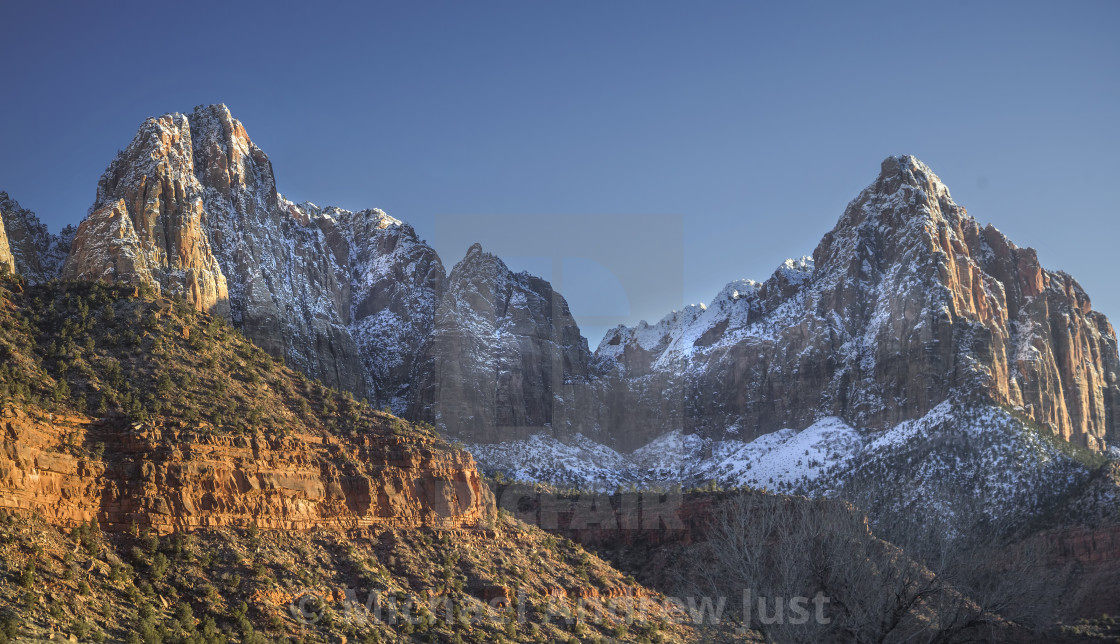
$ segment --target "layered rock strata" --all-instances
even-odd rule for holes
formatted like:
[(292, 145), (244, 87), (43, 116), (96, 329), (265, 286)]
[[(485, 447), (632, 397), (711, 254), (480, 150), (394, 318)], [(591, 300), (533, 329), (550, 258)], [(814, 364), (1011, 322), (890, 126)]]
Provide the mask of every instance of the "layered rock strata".
[(120, 530), (149, 527), (161, 532), (206, 527), (243, 526), (298, 530), (314, 528), (350, 529), (371, 526), (460, 528), (480, 525), (494, 510), (493, 497), (465, 452), (441, 449), (429, 440), (394, 436), (362, 436), (351, 439), (313, 435), (261, 437), (204, 435), (179, 429), (96, 421), (82, 417), (40, 417), (7, 411), (0, 422), (0, 507), (37, 512), (54, 525), (72, 525), (95, 519), (104, 530)]

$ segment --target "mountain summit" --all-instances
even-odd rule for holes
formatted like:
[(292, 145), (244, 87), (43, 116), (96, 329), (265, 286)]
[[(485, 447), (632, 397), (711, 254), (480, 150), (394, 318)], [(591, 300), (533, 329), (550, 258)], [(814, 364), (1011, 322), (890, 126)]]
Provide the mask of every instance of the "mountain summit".
[(310, 376), (402, 410), (401, 392), (411, 377), (410, 368), (432, 314), (444, 274), (438, 258), (409, 226), (376, 210), (359, 213), (290, 202), (278, 193), (271, 163), (224, 104), (196, 108), (190, 115), (172, 114), (146, 120), (129, 146), (112, 162), (100, 180), (91, 214), (81, 225), (62, 275), (69, 278), (147, 283), (166, 295), (180, 296), (199, 309), (229, 318), (257, 344)]
[[(886, 158), (879, 177), (850, 203), (834, 229), (825, 235), (809, 261), (788, 262), (763, 284), (732, 282), (709, 307), (672, 315), (655, 327), (619, 328), (607, 334), (596, 353), (614, 362), (629, 409), (663, 405), (666, 398), (680, 405), (669, 424), (660, 425), (655, 434), (681, 427), (715, 438), (732, 432), (747, 438), (786, 427), (805, 427), (821, 416), (838, 416), (857, 426), (884, 428), (922, 416), (952, 396), (976, 398), (1013, 409), (1070, 441), (1097, 451), (1119, 435), (1120, 396), (1116, 336), (1106, 317), (1092, 310), (1088, 296), (1071, 276), (1042, 269), (1033, 250), (1018, 248), (992, 226), (981, 227), (952, 197), (936, 175), (914, 157)], [(644, 431), (640, 425), (623, 435)]]
[[(1120, 435), (1120, 390), (1115, 332), (1072, 276), (1042, 269), (1033, 250), (1016, 246), (994, 227), (978, 225), (928, 167), (912, 156), (888, 156), (875, 180), (855, 198), (809, 257), (784, 262), (766, 282), (731, 281), (707, 307), (689, 307), (656, 323), (612, 329), (592, 354), (563, 298), (540, 278), (515, 273), (476, 244), (449, 275), (437, 254), (409, 225), (376, 209), (357, 212), (290, 202), (279, 193), (270, 160), (223, 104), (147, 120), (102, 176), (89, 215), (78, 230), (61, 271), (64, 278), (140, 282), (231, 321), (255, 343), (300, 371), (476, 443), (501, 443), (541, 434), (565, 440), (580, 436), (628, 453), (676, 430), (708, 440), (749, 440), (781, 429), (805, 429), (824, 417), (837, 417), (854, 427), (881, 430), (921, 418), (948, 400), (968, 400), (1003, 408), (1078, 446), (1101, 452)], [(44, 280), (61, 262), (56, 249), (70, 245), (65, 235), (51, 242), (5, 196), (1, 207), (16, 268)]]
[[(611, 330), (594, 354), (586, 350), (565, 302), (543, 279), (516, 275), (474, 246), (449, 278), (438, 255), (406, 224), (377, 210), (355, 212), (290, 202), (278, 192), (271, 162), (223, 104), (147, 120), (102, 176), (90, 214), (78, 230), (61, 274), (67, 278), (141, 282), (230, 320), (263, 348), (313, 377), (442, 426), (465, 439), (495, 442), (537, 431), (559, 436), (582, 434), (628, 452), (669, 431), (748, 438), (833, 415), (860, 427), (883, 428), (922, 416), (951, 396), (976, 398), (1007, 407), (1077, 445), (1099, 451), (1116, 438), (1120, 396), (1115, 332), (1071, 276), (1042, 269), (1033, 250), (1019, 248), (993, 227), (977, 224), (928, 166), (911, 156), (888, 156), (874, 182), (853, 200), (810, 257), (784, 263), (766, 282), (732, 281), (708, 307), (690, 307), (655, 324)], [(22, 224), (17, 240), (34, 238), (37, 252), (17, 252), (11, 204), (4, 194), (8, 239), (20, 270), (42, 280), (61, 260), (43, 231)]]

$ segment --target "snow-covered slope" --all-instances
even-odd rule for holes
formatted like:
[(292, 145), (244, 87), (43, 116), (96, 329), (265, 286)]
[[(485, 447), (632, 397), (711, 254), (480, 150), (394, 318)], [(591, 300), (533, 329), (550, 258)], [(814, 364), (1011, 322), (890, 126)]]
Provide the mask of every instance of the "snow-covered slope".
[(1053, 503), (1085, 483), (1093, 472), (1073, 447), (997, 407), (945, 401), (924, 416), (883, 430), (853, 428), (838, 417), (824, 417), (803, 430), (783, 429), (746, 441), (732, 439), (716, 440), (674, 431), (662, 436), (630, 454), (623, 454), (582, 436), (562, 442), (543, 435), (505, 443), (468, 445), (483, 469), (523, 481), (548, 481), (565, 486), (609, 492), (619, 487), (702, 487), (714, 483), (723, 487), (745, 487), (812, 496), (842, 496), (870, 509), (875, 519), (909, 514), (953, 527), (959, 515), (1019, 522), (1042, 515)]
[[(619, 362), (625, 372), (626, 364), (621, 358), (626, 348), (635, 346), (656, 356), (648, 367), (654, 370), (670, 369), (690, 361), (694, 354), (709, 351), (716, 345), (726, 346), (745, 341), (775, 341), (782, 331), (799, 322), (805, 315), (803, 298), (793, 298), (774, 311), (767, 312), (761, 297), (762, 283), (744, 279), (730, 282), (707, 304), (696, 304), (668, 314), (652, 327), (643, 321), (633, 328), (619, 326), (608, 332), (600, 342), (596, 355)], [(787, 285), (797, 286), (807, 281), (812, 275), (814, 265), (812, 257), (803, 257), (799, 260), (788, 259), (776, 270), (775, 277)]]
[(442, 263), (434, 249), (418, 237), (413, 227), (377, 209), (353, 212), (338, 208), (321, 208), (307, 202), (299, 207), (324, 233), (337, 263), (348, 278), (350, 296), (349, 329), (359, 349), (365, 372), (371, 383), (372, 400), (378, 407), (389, 405), (396, 414), (406, 414), (411, 398), (410, 386), (415, 379), (424, 344), (431, 335), (437, 307), (444, 287), (445, 273)]

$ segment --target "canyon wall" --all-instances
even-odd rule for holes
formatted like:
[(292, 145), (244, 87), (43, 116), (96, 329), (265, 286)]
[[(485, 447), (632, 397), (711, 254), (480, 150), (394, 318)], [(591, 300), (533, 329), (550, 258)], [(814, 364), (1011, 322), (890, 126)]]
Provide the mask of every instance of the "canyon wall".
[(370, 526), (459, 528), (480, 526), (494, 511), (493, 495), (481, 480), (468, 453), (440, 448), (428, 438), (364, 435), (351, 438), (318, 435), (260, 436), (207, 435), (178, 428), (93, 420), (85, 417), (43, 415), (6, 410), (0, 420), (0, 507), (37, 512), (54, 525), (72, 525), (95, 519), (104, 530), (151, 528), (162, 533), (185, 529), (256, 525), (262, 528), (300, 530), (319, 528), (349, 529)]

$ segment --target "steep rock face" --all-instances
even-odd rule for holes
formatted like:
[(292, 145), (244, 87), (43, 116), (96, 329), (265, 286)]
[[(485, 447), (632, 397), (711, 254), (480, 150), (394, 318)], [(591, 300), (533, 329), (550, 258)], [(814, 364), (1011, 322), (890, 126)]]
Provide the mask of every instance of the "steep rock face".
[[(223, 105), (197, 109), (189, 116), (174, 114), (147, 120), (129, 146), (113, 161), (101, 179), (90, 217), (82, 223), (65, 270), (66, 276), (145, 281), (167, 295), (181, 296), (200, 309), (229, 318), (259, 345), (312, 376), (363, 395), (367, 389), (346, 325), (348, 310), (346, 289), (338, 284), (333, 260), (316, 228), (294, 218), (295, 208), (277, 195), (269, 161)], [(104, 232), (122, 231), (121, 243), (106, 243)], [(110, 225), (114, 212), (125, 215), (131, 225)]]
[(347, 273), (350, 286), (350, 327), (360, 351), (363, 367), (372, 384), (372, 402), (379, 407), (388, 405), (397, 413), (405, 413), (411, 393), (409, 387), (415, 375), (424, 341), (431, 333), (437, 305), (442, 294), (446, 274), (441, 261), (434, 249), (419, 239), (412, 227), (375, 208), (355, 213), (337, 208), (320, 209), (312, 204), (302, 204), (302, 208), (325, 235), (327, 245), (339, 266)]
[[(279, 194), (270, 161), (223, 104), (196, 109), (191, 115), (173, 114), (147, 120), (131, 144), (112, 162), (99, 183), (96, 201), (67, 262), (67, 276), (146, 281), (167, 295), (180, 295), (200, 309), (227, 317), (257, 344), (308, 375), (402, 410), (418, 349), (430, 326), (444, 275), (438, 257), (409, 227), (379, 211), (351, 212), (290, 203)], [(113, 223), (123, 213), (132, 224)]]
[[(305, 435), (262, 437), (207, 435), (167, 428), (100, 422), (81, 417), (38, 418), (8, 411), (0, 421), (0, 507), (38, 511), (54, 525), (71, 525), (96, 518), (103, 529), (126, 530), (134, 525), (164, 532), (190, 528), (257, 525), (263, 528), (297, 529), (322, 528), (348, 529), (369, 526), (458, 528), (478, 525), (495, 510), (493, 496), (481, 480), (469, 455), (404, 437), (367, 435), (351, 439)], [(73, 443), (90, 446), (100, 443), (113, 446), (102, 454), (74, 451)]]
[[(1017, 248), (992, 226), (982, 227), (953, 202), (947, 189), (928, 168), (912, 157), (889, 157), (878, 179), (853, 201), (810, 258), (787, 262), (766, 282), (734, 281), (708, 306), (690, 307), (655, 324), (610, 332), (592, 356), (563, 300), (543, 279), (513, 274), (499, 261), (474, 247), (448, 277), (438, 256), (410, 227), (378, 210), (354, 211), (291, 203), (279, 194), (270, 162), (224, 105), (149, 120), (102, 177), (92, 212), (79, 231), (64, 273), (70, 277), (142, 281), (230, 319), (259, 345), (306, 373), (476, 443), (498, 442), (541, 431), (559, 436), (582, 433), (618, 449), (632, 450), (672, 430), (746, 439), (781, 428), (804, 428), (823, 415), (839, 416), (858, 428), (885, 428), (922, 416), (951, 395), (978, 398), (1014, 409), (1075, 443), (1099, 450), (1115, 435), (1120, 402), (1116, 340), (1112, 329), (1071, 276), (1042, 270), (1033, 250)], [(18, 240), (44, 236), (23, 227)], [(17, 238), (7, 229), (18, 269)]]
[(75, 227), (67, 226), (57, 235), (52, 235), (34, 213), (22, 207), (5, 192), (0, 191), (0, 210), (9, 247), (17, 272), (33, 283), (41, 283), (58, 277), (76, 231)]
[(148, 264), (144, 246), (132, 224), (125, 201), (123, 199), (94, 211), (82, 222), (74, 239), (74, 246), (83, 250), (66, 261), (62, 273), (63, 280), (103, 280), (109, 282), (140, 283), (154, 285), (159, 283)]
[(3, 223), (3, 215), (0, 211), (0, 272), (15, 272), (15, 261), (11, 253), (5, 229)]
[(449, 274), (415, 387), (418, 394), (412, 414), (429, 419), (451, 434), (479, 442), (499, 442), (546, 431), (562, 436), (573, 432), (596, 433), (597, 427), (591, 355), (564, 298), (545, 281), (525, 273), (513, 274), (501, 260), (475, 244)]
[(304, 372), (363, 396), (368, 394), (368, 382), (361, 369), (357, 347), (349, 331), (349, 282), (343, 278), (321, 232), (295, 206), (278, 195), (271, 162), (224, 105), (196, 109), (190, 117), (194, 171), (202, 187), (209, 236), (228, 280), (232, 319), (247, 335), (271, 353), (285, 356), (289, 363)]
[[(609, 414), (611, 431), (640, 440), (682, 427), (714, 438), (729, 433), (748, 439), (783, 427), (805, 427), (820, 415), (837, 415), (860, 427), (885, 428), (921, 416), (955, 392), (1012, 407), (1070, 441), (1097, 450), (1116, 434), (1120, 401), (1116, 337), (1106, 317), (1092, 310), (1088, 297), (1071, 276), (1042, 270), (1033, 250), (1017, 248), (992, 226), (982, 227), (952, 200), (945, 185), (923, 164), (912, 157), (892, 157), (884, 161), (880, 177), (850, 204), (835, 228), (825, 236), (810, 259), (787, 263), (762, 285), (747, 281), (729, 284), (709, 307), (697, 306), (672, 315), (655, 326), (620, 327), (607, 334), (596, 353), (614, 364)], [(654, 410), (635, 415), (631, 409)]]
[[(113, 161), (100, 180), (91, 214), (81, 225), (64, 272), (67, 277), (101, 277), (121, 280), (142, 278), (160, 293), (182, 297), (201, 310), (228, 317), (229, 307), (226, 279), (212, 251), (208, 236), (203, 229), (204, 212), (200, 185), (192, 173), (191, 132), (186, 116), (176, 114), (146, 121), (130, 145)], [(123, 262), (127, 266), (143, 267), (141, 271), (115, 275), (114, 267), (122, 262), (111, 253), (118, 248), (136, 254)], [(102, 238), (105, 233), (120, 234), (121, 245), (113, 245)], [(122, 216), (130, 220), (128, 224), (119, 223)]]

